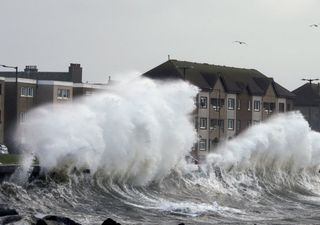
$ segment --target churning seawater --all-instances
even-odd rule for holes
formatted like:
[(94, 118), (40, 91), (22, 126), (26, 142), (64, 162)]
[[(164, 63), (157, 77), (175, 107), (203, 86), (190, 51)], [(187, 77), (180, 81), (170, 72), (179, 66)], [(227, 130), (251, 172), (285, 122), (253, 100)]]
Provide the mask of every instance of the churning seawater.
[[(301, 114), (294, 112), (279, 115), (249, 129), (242, 134), (220, 145), (215, 152), (208, 155), (206, 163), (199, 166), (188, 163), (184, 160), (196, 139), (196, 134), (190, 119), (190, 113), (194, 110), (193, 99), (197, 92), (195, 88), (183, 83), (156, 83), (145, 78), (117, 85), (108, 92), (83, 99), (72, 104), (59, 107), (46, 106), (37, 109), (30, 113), (28, 122), (19, 128), (18, 135), (26, 155), (33, 154), (37, 156), (45, 173), (54, 170), (56, 175), (45, 179), (28, 182), (20, 176), (16, 176), (0, 185), (0, 197), (1, 203), (10, 205), (26, 217), (36, 214), (49, 214), (64, 215), (77, 221), (82, 224), (99, 224), (109, 216), (123, 224), (177, 224), (182, 222), (186, 224), (316, 224), (320, 218), (320, 176), (319, 172), (320, 152), (320, 134), (311, 130)], [(91, 170), (91, 174), (75, 172), (74, 167)], [(28, 168), (30, 160), (26, 160), (25, 167)]]

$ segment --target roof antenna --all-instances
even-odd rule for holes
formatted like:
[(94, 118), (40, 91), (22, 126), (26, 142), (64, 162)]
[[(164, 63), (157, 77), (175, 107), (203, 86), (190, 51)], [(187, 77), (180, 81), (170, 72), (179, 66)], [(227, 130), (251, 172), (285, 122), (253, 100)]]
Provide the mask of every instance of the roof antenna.
[(168, 60), (170, 60), (170, 54), (168, 54)]
[(318, 81), (320, 79), (308, 79), (304, 78), (301, 80), (306, 81), (308, 81), (310, 84), (314, 81)]

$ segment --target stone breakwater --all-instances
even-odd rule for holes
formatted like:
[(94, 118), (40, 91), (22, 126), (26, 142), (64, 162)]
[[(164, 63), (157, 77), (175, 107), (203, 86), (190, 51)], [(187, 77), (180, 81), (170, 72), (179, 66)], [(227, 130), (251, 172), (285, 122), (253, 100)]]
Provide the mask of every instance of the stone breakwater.
[[(1, 206), (0, 204), (0, 224), (3, 225), (9, 224), (12, 225), (22, 225), (20, 224), (29, 225), (81, 225), (81, 224), (69, 218), (60, 216), (52, 215), (48, 215), (41, 218), (35, 216), (29, 217), (31, 218), (26, 218), (22, 216), (14, 209), (7, 208), (6, 206)], [(114, 219), (108, 218), (104, 221), (103, 221), (101, 225), (121, 225), (121, 223), (117, 223)], [(179, 225), (184, 225), (184, 223), (180, 223)]]

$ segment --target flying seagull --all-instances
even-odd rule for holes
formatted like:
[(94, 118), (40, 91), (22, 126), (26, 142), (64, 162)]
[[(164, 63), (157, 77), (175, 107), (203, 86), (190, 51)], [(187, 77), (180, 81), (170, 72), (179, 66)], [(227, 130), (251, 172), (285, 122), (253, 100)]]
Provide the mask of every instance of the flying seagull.
[(318, 28), (320, 24), (311, 24), (310, 27), (313, 27)]
[(247, 43), (242, 41), (234, 41), (234, 42), (239, 44), (242, 45), (244, 44), (247, 45)]

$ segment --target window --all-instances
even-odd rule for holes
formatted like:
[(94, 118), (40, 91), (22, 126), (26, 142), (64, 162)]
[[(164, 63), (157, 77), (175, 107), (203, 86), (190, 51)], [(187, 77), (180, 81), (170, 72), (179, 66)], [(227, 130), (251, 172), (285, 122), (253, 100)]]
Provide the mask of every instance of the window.
[(235, 104), (235, 99), (231, 98), (228, 98), (228, 109), (230, 110), (234, 110)]
[(2, 95), (2, 84), (0, 84), (0, 95)]
[(240, 110), (241, 108), (241, 102), (239, 98), (237, 101), (237, 110)]
[(210, 122), (210, 129), (214, 129), (218, 127), (218, 119), (211, 119)]
[(211, 98), (211, 103), (212, 107), (215, 111), (219, 111), (220, 108), (224, 106), (224, 99), (218, 98)]
[(33, 88), (29, 88), (27, 89), (28, 93), (28, 96), (33, 96)]
[(240, 131), (241, 127), (241, 120), (237, 120), (237, 126), (236, 127), (237, 131)]
[(251, 100), (248, 100), (248, 111), (251, 111), (251, 106), (252, 108), (251, 101)]
[(25, 87), (21, 87), (21, 96), (26, 96), (26, 88)]
[(234, 130), (234, 119), (228, 119), (228, 130)]
[(34, 96), (33, 89), (32, 87), (21, 87), (21, 89), (20, 96), (25, 97), (32, 97)]
[(204, 151), (206, 151), (207, 145), (207, 140), (205, 139), (201, 139), (199, 142), (199, 150)]
[(254, 103), (254, 111), (259, 112), (260, 110), (260, 101), (255, 100)]
[(200, 129), (207, 129), (207, 118), (200, 118)]
[(265, 113), (269, 114), (273, 114), (271, 113), (273, 112), (275, 107), (275, 103), (274, 103), (267, 102), (263, 103), (263, 108)]
[(223, 132), (224, 128), (224, 120), (212, 119), (210, 121), (210, 129), (213, 130), (218, 129), (220, 128)]
[(284, 112), (284, 103), (279, 103), (279, 112)]
[(70, 98), (70, 90), (68, 89), (58, 89), (57, 96), (58, 99), (66, 99)]
[(207, 97), (201, 96), (200, 99), (200, 108), (207, 108)]

